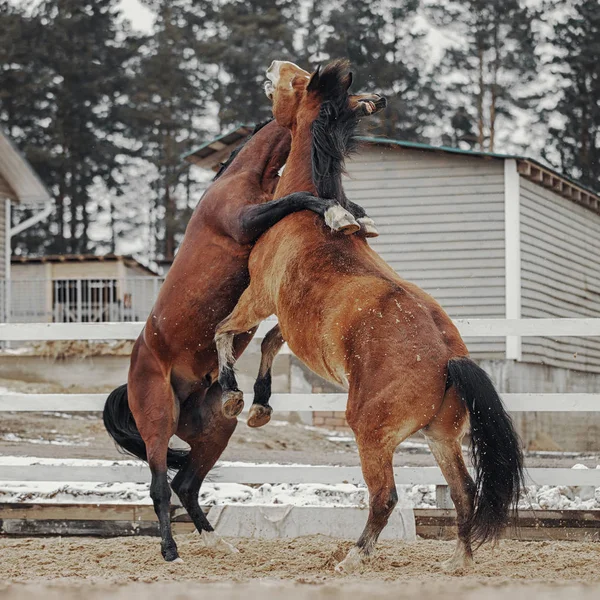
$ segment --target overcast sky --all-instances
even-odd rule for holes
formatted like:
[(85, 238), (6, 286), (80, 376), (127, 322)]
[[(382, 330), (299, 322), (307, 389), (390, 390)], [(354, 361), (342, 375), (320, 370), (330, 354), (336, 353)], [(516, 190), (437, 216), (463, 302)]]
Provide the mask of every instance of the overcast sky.
[(154, 17), (151, 11), (142, 5), (142, 3), (138, 0), (121, 0), (121, 7), (124, 15), (132, 24), (135, 29), (143, 31), (150, 31), (152, 28)]

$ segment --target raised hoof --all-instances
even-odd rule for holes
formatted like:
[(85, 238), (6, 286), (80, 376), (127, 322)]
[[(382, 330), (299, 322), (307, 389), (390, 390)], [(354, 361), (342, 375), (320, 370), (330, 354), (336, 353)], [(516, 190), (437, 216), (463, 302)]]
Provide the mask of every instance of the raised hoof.
[(367, 238), (371, 238), (378, 237), (379, 233), (376, 227), (374, 222), (371, 218), (367, 217), (363, 217), (358, 219), (359, 224), (362, 232)]
[(249, 416), (246, 424), (250, 427), (257, 428), (265, 425), (271, 420), (272, 408), (270, 405), (253, 404), (250, 409)]
[(241, 413), (244, 407), (243, 394), (240, 390), (232, 390), (224, 393), (223, 398), (222, 410), (224, 415), (229, 418), (235, 418)]
[(342, 232), (347, 235), (353, 234), (360, 230), (360, 225), (352, 215), (339, 205), (334, 205), (325, 211), (325, 222), (333, 231)]

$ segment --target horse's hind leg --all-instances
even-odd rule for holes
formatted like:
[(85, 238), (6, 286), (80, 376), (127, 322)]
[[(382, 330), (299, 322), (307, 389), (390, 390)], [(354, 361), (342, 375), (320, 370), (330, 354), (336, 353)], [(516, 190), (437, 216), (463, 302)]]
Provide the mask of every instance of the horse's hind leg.
[[(370, 390), (367, 384), (351, 386), (346, 414), (346, 418), (355, 435), (360, 457), (363, 476), (369, 492), (369, 514), (365, 528), (358, 541), (345, 558), (335, 569), (339, 572), (351, 572), (369, 557), (398, 500), (393, 471), (393, 457), (395, 449), (403, 440), (416, 432), (429, 422), (440, 408), (442, 389), (438, 401), (415, 397), (413, 390), (423, 387), (418, 381), (410, 381), (411, 373), (400, 373), (396, 365), (394, 367), (396, 380), (376, 391)], [(369, 380), (376, 382), (381, 386), (385, 379), (385, 372), (369, 368), (366, 360), (362, 365), (364, 371), (351, 374), (350, 380), (358, 382)]]
[(468, 422), (468, 417), (465, 406), (454, 389), (450, 388), (446, 394), (441, 408), (434, 418), (423, 431), (426, 436), (432, 452), (450, 488), (450, 494), (457, 513), (458, 536), (457, 545), (453, 556), (442, 564), (442, 568), (448, 571), (454, 571), (468, 567), (472, 564), (471, 527), (474, 508), (475, 485), (466, 467), (461, 448), (461, 441), (464, 436)]
[(352, 572), (365, 560), (369, 558), (381, 533), (398, 501), (393, 469), (393, 458), (394, 450), (400, 442), (420, 428), (420, 426), (394, 392), (389, 390), (373, 392), (370, 396), (359, 395), (351, 388), (346, 415), (347, 420), (355, 435), (360, 457), (362, 473), (369, 492), (369, 513), (367, 523), (359, 539), (343, 561), (336, 567), (336, 571), (344, 573)]
[(272, 408), (269, 404), (269, 400), (271, 396), (271, 386), (272, 382), (271, 371), (274, 359), (277, 354), (286, 341), (283, 339), (279, 325), (275, 325), (266, 335), (261, 344), (261, 361), (258, 376), (254, 385), (254, 398), (247, 423), (251, 427), (259, 427), (264, 425), (270, 421), (272, 412)]
[(178, 433), (190, 446), (190, 453), (186, 463), (172, 481), (172, 487), (194, 523), (202, 539), (207, 546), (219, 547), (228, 552), (238, 552), (234, 547), (217, 537), (212, 526), (207, 519), (199, 504), (199, 494), (202, 483), (221, 455), (236, 427), (238, 420), (226, 418), (221, 412), (221, 388), (217, 382), (210, 387), (205, 396), (196, 399), (190, 398), (184, 404), (180, 420), (182, 424)]
[(160, 366), (152, 353), (145, 348), (133, 354), (128, 387), (129, 403), (140, 433), (145, 443), (148, 463), (152, 474), (150, 493), (159, 522), (161, 541), (161, 552), (166, 562), (181, 561), (178, 555), (177, 547), (172, 535), (170, 516), (170, 503), (171, 491), (167, 475), (168, 468), (167, 457), (169, 442), (176, 429), (179, 413), (179, 406), (167, 377), (161, 373)]
[(235, 359), (233, 349), (235, 335), (244, 333), (256, 326), (273, 312), (268, 302), (254, 295), (254, 290), (252, 284), (244, 292), (232, 313), (221, 322), (216, 329), (215, 342), (217, 349), (219, 365), (219, 373), (218, 380), (221, 385), (223, 393), (222, 400), (222, 408), (224, 415), (230, 418), (236, 417), (242, 412), (244, 404), (243, 393), (239, 390), (234, 371)]
[(395, 485), (393, 469), (393, 456), (395, 445), (380, 440), (376, 443), (362, 436), (357, 436), (362, 472), (369, 491), (369, 513), (367, 523), (359, 539), (343, 561), (336, 566), (336, 571), (343, 573), (349, 573), (355, 570), (363, 562), (369, 558), (381, 533), (398, 501), (397, 491)]

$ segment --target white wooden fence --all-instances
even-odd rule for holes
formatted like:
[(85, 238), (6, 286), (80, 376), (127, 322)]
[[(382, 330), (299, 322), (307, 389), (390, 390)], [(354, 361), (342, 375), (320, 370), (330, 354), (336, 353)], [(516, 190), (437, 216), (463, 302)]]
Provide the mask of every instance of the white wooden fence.
[[(219, 481), (253, 484), (270, 483), (359, 483), (363, 481), (359, 467), (312, 466), (307, 465), (223, 465), (219, 471)], [(519, 336), (559, 337), (566, 336), (600, 336), (600, 318), (576, 319), (532, 319), (528, 320), (480, 319), (457, 320), (456, 324), (463, 336), (480, 337)], [(32, 481), (145, 482), (149, 481), (149, 471), (146, 465), (76, 466), (48, 465), (44, 464), (23, 466), (15, 463), (0, 465), (0, 481)], [(135, 339), (140, 333), (143, 323), (86, 323), (0, 324), (0, 340), (112, 340)], [(107, 394), (1, 394), (0, 399), (0, 411), (52, 411), (69, 412), (102, 410)], [(559, 412), (600, 411), (600, 391), (594, 394), (514, 393), (503, 394), (503, 400), (511, 412), (535, 411), (555, 411)], [(528, 482), (537, 485), (600, 486), (600, 469), (532, 468), (527, 473)], [(346, 394), (274, 394), (272, 403), (276, 411), (345, 410)], [(395, 469), (397, 485), (428, 484), (440, 486), (446, 484), (438, 467), (400, 467)], [(264, 322), (257, 335), (262, 336), (273, 326), (274, 322)], [(251, 396), (247, 395), (247, 407)]]

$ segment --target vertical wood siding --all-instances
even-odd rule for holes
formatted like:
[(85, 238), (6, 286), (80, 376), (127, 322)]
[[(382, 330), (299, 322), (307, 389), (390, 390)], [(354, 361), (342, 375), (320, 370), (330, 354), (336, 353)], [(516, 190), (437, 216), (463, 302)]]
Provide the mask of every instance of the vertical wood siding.
[[(503, 161), (414, 150), (370, 146), (364, 148), (347, 163), (349, 177), (345, 182), (345, 188), (350, 198), (362, 205), (376, 222), (381, 235), (369, 242), (403, 278), (416, 283), (436, 298), (452, 317), (505, 318), (504, 195), (504, 178)], [(505, 357), (505, 339), (473, 339), (466, 340), (474, 358), (501, 359)]]
[[(600, 317), (600, 215), (595, 213), (521, 177), (521, 246), (522, 268), (522, 317), (527, 318), (556, 317)], [(554, 340), (547, 338), (522, 338), (523, 361), (600, 373), (600, 338), (562, 338)]]

